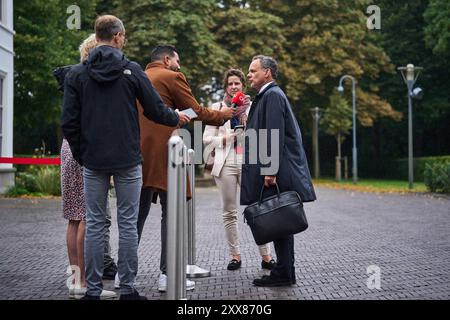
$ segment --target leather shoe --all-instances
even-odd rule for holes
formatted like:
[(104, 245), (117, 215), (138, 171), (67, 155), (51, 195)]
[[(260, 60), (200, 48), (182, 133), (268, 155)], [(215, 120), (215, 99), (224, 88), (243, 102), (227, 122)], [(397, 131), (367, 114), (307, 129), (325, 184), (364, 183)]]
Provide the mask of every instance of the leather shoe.
[(253, 284), (256, 286), (267, 287), (273, 287), (288, 286), (292, 285), (292, 281), (289, 279), (285, 279), (276, 277), (272, 275), (268, 276), (263, 276), (262, 278), (253, 280)]
[(117, 266), (114, 264), (113, 264), (106, 268), (105, 267), (103, 274), (102, 279), (107, 280), (115, 280), (115, 276), (117, 272)]
[(276, 263), (274, 259), (272, 259), (268, 262), (267, 262), (263, 260), (262, 259), (261, 266), (263, 269), (272, 270), (274, 267), (275, 269)]
[(231, 271), (239, 269), (241, 266), (241, 261), (239, 261), (236, 259), (232, 259), (229, 263), (227, 267), (228, 268), (226, 269)]
[(100, 300), (100, 296), (92, 296), (86, 293), (80, 300)]
[(144, 296), (141, 296), (135, 288), (134, 291), (132, 293), (128, 294), (121, 294), (120, 296), (120, 300), (146, 300), (148, 299)]

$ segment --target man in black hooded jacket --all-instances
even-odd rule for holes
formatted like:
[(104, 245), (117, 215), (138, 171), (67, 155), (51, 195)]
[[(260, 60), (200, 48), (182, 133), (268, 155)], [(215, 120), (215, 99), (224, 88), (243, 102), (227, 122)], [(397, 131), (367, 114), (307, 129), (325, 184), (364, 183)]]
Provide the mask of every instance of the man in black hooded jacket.
[(136, 226), (142, 177), (138, 114), (136, 98), (144, 108), (144, 115), (153, 121), (169, 126), (175, 126), (189, 122), (188, 117), (165, 106), (160, 97), (139, 65), (126, 59), (121, 50), (125, 43), (125, 29), (121, 20), (113, 16), (100, 16), (96, 21), (95, 28), (98, 47), (92, 50), (87, 61), (72, 67), (65, 78), (63, 110), (61, 119), (63, 134), (69, 143), (74, 159), (84, 167), (84, 181), (86, 208), (85, 260), (87, 291), (84, 299), (99, 299), (102, 289), (103, 256), (106, 204), (110, 176), (113, 175), (117, 198), (117, 214), (119, 233), (118, 271), (121, 285), (121, 299), (145, 299), (134, 288), (138, 265), (137, 251), (138, 243)]

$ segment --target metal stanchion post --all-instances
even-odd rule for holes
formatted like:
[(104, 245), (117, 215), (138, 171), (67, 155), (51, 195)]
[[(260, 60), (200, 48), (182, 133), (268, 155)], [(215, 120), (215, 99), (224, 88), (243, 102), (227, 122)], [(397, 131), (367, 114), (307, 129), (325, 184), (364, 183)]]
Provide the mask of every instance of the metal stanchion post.
[(186, 299), (186, 265), (184, 245), (185, 230), (186, 190), (186, 148), (181, 138), (177, 136), (170, 137), (168, 148), (169, 149), (168, 174), (168, 186), (167, 217), (167, 300), (175, 300)]
[(187, 216), (188, 222), (188, 246), (187, 250), (188, 254), (188, 262), (186, 272), (188, 278), (206, 277), (210, 276), (210, 271), (199, 267), (196, 264), (196, 243), (195, 216), (195, 153), (194, 149), (188, 149), (188, 159), (187, 164), (190, 183), (190, 187), (192, 198), (188, 202), (188, 212)]

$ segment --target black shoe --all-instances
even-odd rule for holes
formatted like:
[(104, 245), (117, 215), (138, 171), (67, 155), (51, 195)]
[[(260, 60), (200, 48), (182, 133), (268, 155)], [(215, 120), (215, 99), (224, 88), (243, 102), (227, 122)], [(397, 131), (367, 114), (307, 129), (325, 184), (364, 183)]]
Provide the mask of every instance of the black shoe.
[(268, 287), (290, 286), (292, 283), (290, 279), (284, 279), (276, 277), (272, 275), (270, 276), (263, 276), (262, 278), (253, 280), (253, 283), (255, 286)]
[(267, 262), (263, 260), (262, 259), (261, 266), (263, 269), (272, 270), (274, 267), (275, 269), (276, 263), (274, 259), (272, 259), (268, 262)]
[(146, 300), (148, 299), (144, 296), (142, 296), (137, 292), (138, 291), (134, 289), (134, 291), (132, 293), (128, 294), (121, 294), (119, 300)]
[(241, 261), (239, 261), (236, 259), (232, 259), (229, 263), (227, 267), (228, 268), (226, 269), (231, 271), (239, 269), (241, 266)]
[(100, 300), (100, 296), (92, 296), (86, 293), (82, 298), (79, 299), (81, 300)]
[(103, 274), (102, 279), (107, 280), (114, 280), (117, 272), (117, 268), (116, 264), (113, 264), (104, 269), (104, 270)]

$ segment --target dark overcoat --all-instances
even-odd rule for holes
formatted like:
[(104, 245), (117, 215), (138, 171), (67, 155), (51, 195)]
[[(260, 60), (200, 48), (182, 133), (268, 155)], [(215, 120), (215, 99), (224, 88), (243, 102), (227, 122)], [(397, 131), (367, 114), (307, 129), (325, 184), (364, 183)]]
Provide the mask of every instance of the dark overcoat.
[[(249, 205), (259, 200), (265, 175), (276, 175), (280, 192), (289, 191), (296, 191), (304, 202), (315, 201), (316, 197), (309, 170), (307, 160), (303, 146), (301, 132), (298, 124), (286, 95), (276, 83), (272, 83), (258, 94), (252, 104), (247, 122), (244, 164), (242, 166), (241, 190), (240, 199), (241, 205)], [(276, 188), (272, 187), (265, 191), (264, 197), (277, 193)], [(272, 142), (273, 129), (278, 129), (278, 139)], [(257, 159), (254, 157), (256, 144), (258, 146)], [(273, 164), (276, 156), (278, 160), (278, 167)], [(261, 148), (266, 149), (263, 153), (259, 152)], [(267, 135), (262, 129), (267, 129)], [(278, 153), (275, 144), (278, 143)], [(267, 172), (260, 171), (263, 169), (268, 170)], [(272, 162), (268, 163), (271, 158)], [(267, 153), (268, 157), (264, 157)]]

